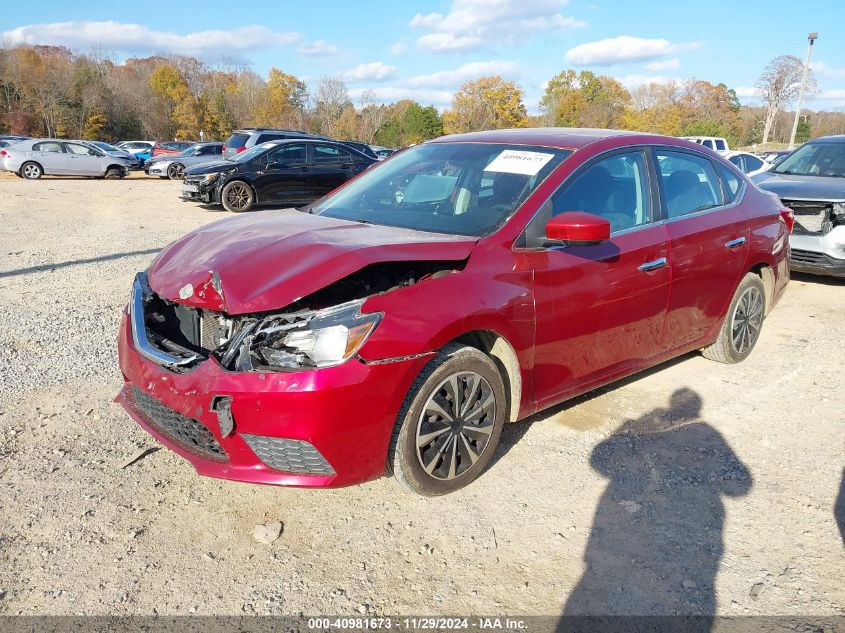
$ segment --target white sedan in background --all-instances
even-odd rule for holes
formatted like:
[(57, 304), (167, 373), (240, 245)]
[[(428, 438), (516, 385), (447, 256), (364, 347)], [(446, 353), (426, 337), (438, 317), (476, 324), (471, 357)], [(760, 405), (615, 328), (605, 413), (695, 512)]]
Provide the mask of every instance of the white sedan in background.
[(747, 152), (731, 150), (723, 153), (723, 156), (747, 175), (750, 176), (767, 171), (771, 167), (771, 163), (754, 154)]

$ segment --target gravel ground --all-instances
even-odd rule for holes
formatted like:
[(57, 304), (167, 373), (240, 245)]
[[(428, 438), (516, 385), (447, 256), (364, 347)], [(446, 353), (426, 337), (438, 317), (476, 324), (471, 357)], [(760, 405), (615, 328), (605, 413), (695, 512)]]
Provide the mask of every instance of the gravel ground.
[[(178, 184), (135, 175), (126, 182), (47, 178), (31, 183), (0, 174), (0, 517), (0, 614), (339, 614), (476, 613), (546, 614), (603, 612), (750, 615), (845, 615), (845, 551), (833, 508), (844, 474), (845, 283), (804, 277), (793, 280), (750, 359), (738, 366), (722, 366), (692, 354), (506, 429), (496, 463), (470, 488), (441, 499), (413, 498), (388, 479), (333, 491), (272, 488), (198, 478), (187, 462), (158, 446), (111, 401), (122, 382), (116, 362), (115, 333), (134, 273), (147, 265), (155, 251), (187, 231), (225, 215), (178, 202)], [(125, 463), (140, 451), (148, 451), (130, 466)]]

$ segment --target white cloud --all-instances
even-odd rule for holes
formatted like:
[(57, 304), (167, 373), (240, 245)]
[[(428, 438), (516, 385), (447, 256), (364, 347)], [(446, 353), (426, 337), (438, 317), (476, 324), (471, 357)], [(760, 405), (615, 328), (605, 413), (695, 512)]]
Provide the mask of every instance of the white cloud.
[(821, 92), (815, 95), (813, 95), (813, 99), (828, 100), (845, 101), (845, 89), (828, 89)]
[(666, 84), (674, 82), (681, 83), (682, 80), (675, 78), (659, 75), (630, 74), (625, 76), (616, 78), (627, 90), (632, 91), (642, 86), (655, 83), (662, 84)]
[(323, 40), (317, 40), (303, 45), (297, 48), (297, 52), (309, 56), (331, 56), (339, 53), (340, 49), (335, 45)]
[[(384, 103), (394, 102), (403, 99), (410, 99), (418, 102), (424, 106), (429, 105), (433, 105), (441, 110), (448, 107), (451, 103), (453, 92), (446, 90), (435, 90), (421, 89), (398, 85), (396, 86), (384, 86), (374, 87), (370, 89), (375, 94), (377, 101)], [(353, 100), (360, 101), (362, 93), (365, 89), (350, 89), (350, 95)]]
[(651, 62), (645, 65), (646, 69), (653, 72), (660, 72), (668, 70), (672, 70), (680, 68), (681, 64), (679, 59), (675, 58), (664, 60)]
[(419, 75), (409, 78), (404, 84), (410, 87), (419, 88), (441, 88), (456, 89), (463, 83), (483, 76), (500, 75), (505, 78), (517, 78), (520, 73), (520, 66), (513, 62), (501, 60), (493, 60), (491, 61), (471, 62), (452, 70), (440, 71), (425, 75)]
[(0, 39), (11, 45), (22, 44), (35, 44), (64, 46), (74, 49), (86, 49), (94, 46), (103, 49), (136, 53), (177, 53), (217, 59), (233, 53), (260, 49), (275, 45), (289, 45), (297, 43), (301, 37), (296, 32), (279, 32), (260, 25), (251, 25), (225, 30), (198, 31), (181, 34), (170, 31), (157, 31), (138, 24), (109, 21), (73, 21), (27, 25), (0, 33)]
[(821, 76), (831, 78), (841, 78), (845, 77), (845, 68), (834, 68), (823, 62), (811, 62), (810, 67), (815, 73)]
[(400, 40), (395, 42), (390, 46), (389, 51), (391, 55), (396, 56), (403, 56), (407, 54), (408, 50), (407, 44), (404, 40)]
[(479, 49), (484, 46), (508, 45), (522, 41), (540, 32), (583, 27), (587, 23), (559, 14), (560, 10), (568, 4), (568, 0), (453, 0), (447, 14), (438, 13), (416, 14), (410, 23), (411, 27), (432, 32), (420, 36), (416, 43), (422, 48), (435, 53), (461, 52)]
[(626, 35), (588, 43), (577, 46), (566, 52), (565, 57), (566, 61), (578, 66), (607, 66), (615, 64), (654, 60), (682, 50), (687, 50), (701, 46), (698, 42), (679, 44), (663, 39), (646, 39)]
[(389, 79), (395, 75), (397, 68), (379, 61), (361, 64), (343, 74), (348, 81), (383, 81)]
[(758, 88), (751, 86), (739, 86), (735, 88), (735, 92), (739, 98), (747, 98), (745, 99), (757, 98), (761, 96), (760, 90)]

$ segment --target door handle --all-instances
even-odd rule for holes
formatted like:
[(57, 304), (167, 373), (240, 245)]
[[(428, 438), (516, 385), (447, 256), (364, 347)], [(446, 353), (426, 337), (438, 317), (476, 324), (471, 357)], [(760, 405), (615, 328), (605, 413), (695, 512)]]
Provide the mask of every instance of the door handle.
[(646, 272), (653, 271), (667, 266), (668, 262), (667, 258), (662, 257), (657, 259), (644, 263), (637, 268), (641, 271)]
[(724, 246), (730, 249), (732, 249), (742, 245), (746, 242), (746, 237), (740, 237), (725, 243)]

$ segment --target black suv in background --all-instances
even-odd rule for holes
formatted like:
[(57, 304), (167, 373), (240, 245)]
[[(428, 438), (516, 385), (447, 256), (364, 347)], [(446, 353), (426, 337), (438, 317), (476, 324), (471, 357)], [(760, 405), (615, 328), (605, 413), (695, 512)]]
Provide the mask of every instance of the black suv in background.
[(248, 150), (257, 145), (270, 141), (274, 141), (295, 138), (310, 138), (328, 140), (327, 137), (311, 134), (303, 131), (265, 128), (247, 128), (243, 129), (235, 130), (232, 134), (224, 143), (223, 154), (225, 159), (231, 157), (238, 153)]
[(273, 204), (293, 207), (308, 204), (318, 199), (378, 162), (340, 142), (311, 137), (302, 137), (266, 142), (236, 154), (228, 159), (206, 163), (185, 169), (182, 199), (209, 204), (222, 204), (226, 210), (236, 212), (247, 211), (257, 204)]

